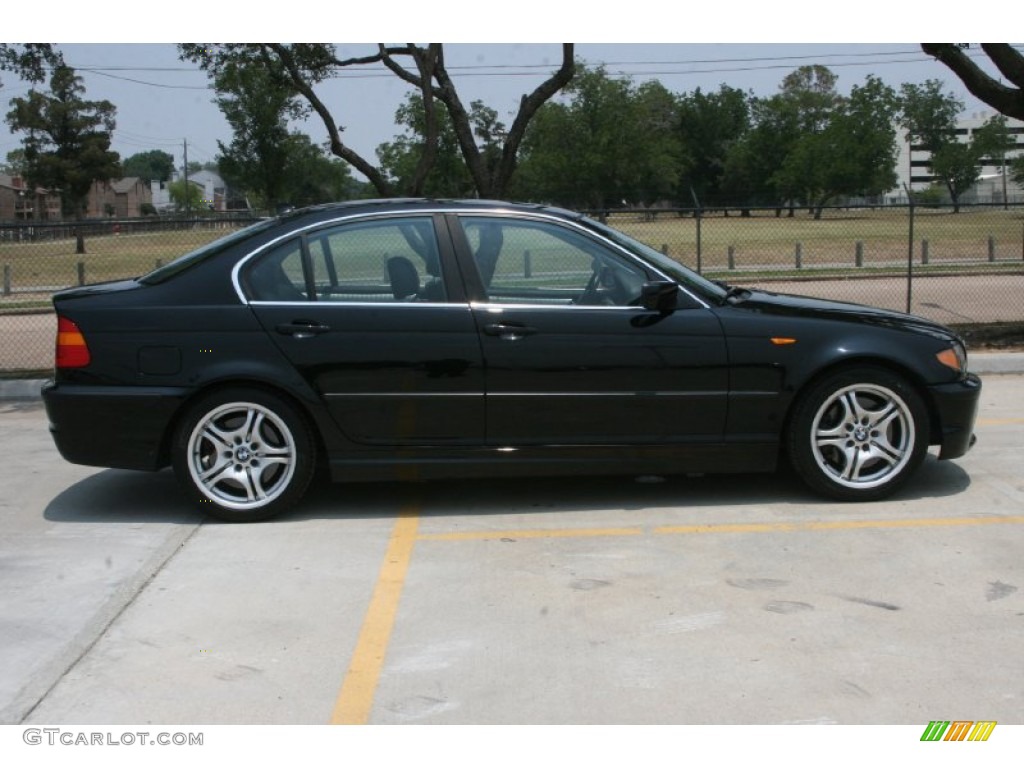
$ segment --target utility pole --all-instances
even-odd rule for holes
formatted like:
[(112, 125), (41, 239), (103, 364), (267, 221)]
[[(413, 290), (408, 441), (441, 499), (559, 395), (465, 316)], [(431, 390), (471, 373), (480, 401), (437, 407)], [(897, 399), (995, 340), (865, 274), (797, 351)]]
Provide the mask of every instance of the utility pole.
[(1003, 206), (1004, 210), (1008, 210), (1007, 185), (1007, 163), (1006, 150), (1004, 149), (1001, 157), (1002, 165), (1001, 171), (1002, 181), (1002, 190)]
[(190, 193), (188, 173), (187, 139), (185, 139), (183, 143), (184, 149), (184, 188), (185, 204), (186, 218), (190, 218)]

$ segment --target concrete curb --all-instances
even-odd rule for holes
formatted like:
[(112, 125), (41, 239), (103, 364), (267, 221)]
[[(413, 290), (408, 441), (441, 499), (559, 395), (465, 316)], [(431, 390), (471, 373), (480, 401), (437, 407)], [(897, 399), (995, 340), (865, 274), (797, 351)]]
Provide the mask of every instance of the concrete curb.
[(969, 354), (969, 366), (972, 371), (981, 375), (1002, 374), (1024, 374), (1024, 353), (979, 353)]
[(40, 389), (46, 380), (34, 379), (4, 379), (0, 381), (0, 401), (15, 400), (37, 400), (41, 399), (41, 394)]
[[(999, 353), (977, 352), (970, 354), (970, 370), (980, 375), (1009, 374), (1024, 374), (1024, 353)], [(41, 400), (41, 388), (46, 380), (38, 379), (8, 379), (0, 381), (0, 401)]]

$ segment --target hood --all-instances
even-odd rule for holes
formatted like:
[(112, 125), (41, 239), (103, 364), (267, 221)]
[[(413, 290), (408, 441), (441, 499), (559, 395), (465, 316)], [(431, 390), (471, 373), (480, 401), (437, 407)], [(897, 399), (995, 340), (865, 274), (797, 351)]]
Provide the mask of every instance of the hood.
[(740, 309), (770, 314), (798, 317), (809, 317), (859, 323), (924, 334), (946, 340), (960, 340), (956, 333), (942, 324), (913, 315), (859, 304), (751, 289), (748, 297), (734, 306)]

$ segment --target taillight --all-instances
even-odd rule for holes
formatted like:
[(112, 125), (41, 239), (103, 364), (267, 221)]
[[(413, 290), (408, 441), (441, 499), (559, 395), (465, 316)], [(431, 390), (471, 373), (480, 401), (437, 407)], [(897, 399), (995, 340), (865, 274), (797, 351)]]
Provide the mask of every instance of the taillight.
[(55, 357), (55, 365), (57, 369), (86, 367), (91, 361), (89, 350), (84, 336), (76, 324), (67, 318), (58, 315), (58, 324)]

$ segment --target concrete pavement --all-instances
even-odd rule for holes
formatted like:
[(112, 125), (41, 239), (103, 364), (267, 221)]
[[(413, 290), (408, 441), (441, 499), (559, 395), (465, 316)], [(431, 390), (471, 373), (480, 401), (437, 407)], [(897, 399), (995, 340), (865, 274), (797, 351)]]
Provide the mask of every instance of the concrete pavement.
[(994, 376), (986, 382), (976, 448), (954, 463), (926, 460), (917, 478), (889, 501), (846, 505), (813, 496), (790, 476), (624, 477), (389, 484), (317, 485), (298, 508), (269, 523), (234, 527), (204, 519), (178, 491), (172, 473), (137, 473), (72, 466), (56, 456), (39, 402), (0, 403), (0, 442), (12, 448), (0, 466), (4, 528), (0, 540), (0, 723), (32, 725), (163, 723), (586, 724), (914, 724), (913, 742), (935, 717), (987, 718), (1004, 724), (1024, 722), (1024, 698), (1015, 668), (1024, 609), (1020, 555), (1024, 525), (1022, 376)]

